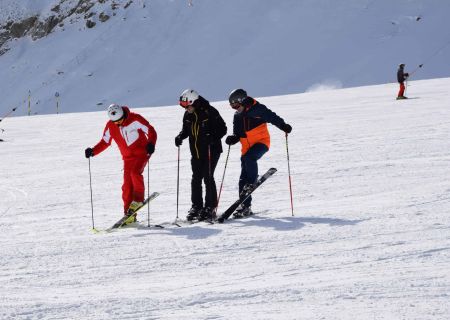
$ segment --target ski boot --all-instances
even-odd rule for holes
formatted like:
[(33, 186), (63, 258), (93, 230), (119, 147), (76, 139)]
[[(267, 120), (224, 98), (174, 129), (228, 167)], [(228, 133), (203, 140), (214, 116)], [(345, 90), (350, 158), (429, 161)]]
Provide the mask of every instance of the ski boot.
[(248, 194), (249, 192), (255, 188), (255, 185), (253, 184), (247, 183), (249, 184), (245, 184), (242, 190), (241, 194), (244, 195)]
[(143, 202), (132, 201), (130, 204), (130, 205), (126, 214), (124, 215), (129, 217), (125, 222), (125, 224), (129, 224), (137, 221), (136, 212), (139, 209), (143, 206)]
[(209, 207), (205, 207), (200, 213), (198, 217), (198, 221), (206, 221), (204, 220), (212, 221), (213, 219), (213, 210)]
[(194, 205), (194, 207), (193, 205), (189, 211), (188, 210), (188, 215), (186, 216), (186, 220), (188, 221), (192, 221), (199, 218), (197, 217), (201, 216), (200, 215), (203, 209)]
[(249, 216), (253, 215), (253, 213), (251, 209), (251, 206), (247, 206), (243, 204), (240, 204), (239, 206), (233, 214), (234, 219), (238, 219)]

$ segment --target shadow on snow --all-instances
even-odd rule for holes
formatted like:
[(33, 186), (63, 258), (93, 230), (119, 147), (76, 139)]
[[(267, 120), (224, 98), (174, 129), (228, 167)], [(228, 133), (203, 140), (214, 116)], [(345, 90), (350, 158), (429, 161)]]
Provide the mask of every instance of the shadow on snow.
[[(232, 227), (247, 227), (252, 226), (266, 228), (271, 228), (280, 231), (287, 231), (298, 230), (304, 227), (308, 224), (325, 224), (333, 227), (348, 226), (353, 226), (365, 220), (351, 220), (336, 218), (310, 217), (294, 217), (272, 218), (265, 216), (255, 215), (249, 218), (239, 219), (233, 219), (229, 220), (223, 224), (216, 224), (213, 226), (205, 224), (199, 225), (189, 225), (181, 227), (164, 224), (165, 228), (161, 229), (153, 226), (150, 229), (146, 226), (140, 226), (136, 229), (144, 231), (152, 230), (161, 235), (171, 235), (184, 237), (191, 240), (203, 239), (217, 235), (227, 229), (227, 226)], [(143, 233), (134, 236), (139, 237), (154, 234), (155, 232)], [(220, 229), (216, 227), (220, 225)]]
[(287, 231), (299, 229), (303, 228), (307, 224), (326, 224), (330, 226), (353, 226), (365, 220), (351, 220), (335, 218), (307, 217), (291, 217), (293, 216), (282, 218), (271, 218), (264, 216), (260, 216), (256, 215), (247, 219), (243, 219), (231, 220), (227, 223), (232, 224), (239, 224), (243, 227), (248, 226), (254, 226), (270, 228), (281, 231)]

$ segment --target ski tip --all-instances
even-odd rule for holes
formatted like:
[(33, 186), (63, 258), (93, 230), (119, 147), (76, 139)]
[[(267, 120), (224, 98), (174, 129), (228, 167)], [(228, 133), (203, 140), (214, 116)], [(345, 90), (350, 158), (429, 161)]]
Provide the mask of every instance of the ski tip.
[(91, 232), (95, 234), (101, 234), (109, 232), (106, 230), (101, 230), (94, 228), (93, 229), (92, 227)]

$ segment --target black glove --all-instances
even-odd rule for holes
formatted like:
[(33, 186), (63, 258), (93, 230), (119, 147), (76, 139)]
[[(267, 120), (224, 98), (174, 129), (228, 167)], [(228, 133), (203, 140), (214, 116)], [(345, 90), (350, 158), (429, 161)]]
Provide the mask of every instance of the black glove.
[(404, 73), (405, 78), (408, 78), (409, 77), (409, 73)]
[(288, 124), (284, 124), (284, 127), (283, 125), (282, 130), (286, 133), (290, 133), (292, 131), (292, 127)]
[(225, 143), (229, 145), (233, 145), (237, 143), (238, 141), (239, 143), (240, 138), (238, 136), (234, 135), (231, 135), (226, 138)]
[(146, 147), (146, 150), (149, 155), (153, 154), (155, 150), (155, 145), (153, 143), (149, 142)]
[(85, 157), (88, 158), (93, 157), (94, 155), (93, 150), (92, 148), (89, 148), (85, 149)]
[(183, 139), (179, 136), (179, 135), (175, 137), (175, 146), (178, 147), (182, 144)]

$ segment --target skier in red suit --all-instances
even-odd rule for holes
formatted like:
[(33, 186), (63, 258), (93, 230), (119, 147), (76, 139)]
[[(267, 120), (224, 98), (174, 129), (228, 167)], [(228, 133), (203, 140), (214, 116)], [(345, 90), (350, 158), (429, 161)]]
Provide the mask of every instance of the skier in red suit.
[(110, 121), (108, 121), (104, 130), (102, 139), (92, 148), (87, 148), (85, 151), (86, 158), (92, 157), (98, 155), (111, 145), (113, 139), (118, 146), (124, 162), (124, 179), (122, 187), (122, 195), (124, 207), (124, 215), (132, 215), (136, 209), (140, 208), (143, 204), (145, 194), (145, 190), (143, 174), (144, 169), (151, 155), (154, 151), (157, 138), (157, 134), (155, 130), (145, 118), (138, 114), (131, 112), (127, 106), (120, 106), (116, 104), (111, 104), (107, 110)]

